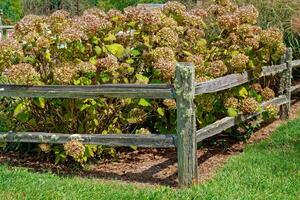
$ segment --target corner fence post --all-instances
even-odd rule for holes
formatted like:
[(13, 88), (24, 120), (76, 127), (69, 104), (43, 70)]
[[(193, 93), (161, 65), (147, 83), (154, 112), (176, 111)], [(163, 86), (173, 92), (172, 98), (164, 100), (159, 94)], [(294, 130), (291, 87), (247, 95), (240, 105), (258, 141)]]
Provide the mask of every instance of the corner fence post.
[(196, 121), (194, 100), (195, 94), (195, 70), (193, 65), (189, 63), (178, 63), (176, 69), (175, 89), (176, 89), (177, 116), (177, 147), (178, 169), (178, 178), (180, 186), (188, 186), (193, 184), (197, 182), (197, 176), (198, 178), (197, 169), (198, 164), (197, 159), (197, 153), (196, 130)]
[(285, 94), (287, 98), (287, 103), (281, 106), (280, 113), (280, 118), (282, 119), (286, 119), (289, 117), (289, 113), (291, 105), (291, 91), (292, 73), (292, 61), (293, 53), (291, 48), (288, 48), (286, 52), (285, 59), (285, 61), (287, 68), (282, 75), (280, 79), (280, 84), (279, 93), (280, 95)]

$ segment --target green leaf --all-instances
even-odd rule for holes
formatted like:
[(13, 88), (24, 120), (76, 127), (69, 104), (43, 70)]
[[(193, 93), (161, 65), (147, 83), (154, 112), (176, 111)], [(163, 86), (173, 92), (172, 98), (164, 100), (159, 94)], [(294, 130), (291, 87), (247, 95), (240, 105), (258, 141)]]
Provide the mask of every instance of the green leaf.
[(239, 96), (245, 98), (248, 96), (248, 92), (246, 88), (245, 87), (241, 87), (239, 91)]
[(101, 81), (104, 83), (108, 82), (110, 79), (110, 78), (109, 74), (105, 73), (101, 73), (100, 76)]
[(104, 38), (104, 41), (115, 41), (116, 39), (115, 35), (114, 35), (110, 33)]
[(159, 107), (158, 107), (157, 111), (160, 116), (164, 116), (165, 112), (165, 110), (163, 108)]
[(50, 62), (51, 60), (51, 54), (49, 50), (46, 51), (44, 56), (46, 60)]
[(125, 56), (125, 49), (121, 44), (115, 43), (110, 45), (105, 45), (105, 46), (109, 52), (118, 58), (121, 58)]
[(142, 98), (142, 99), (139, 100), (138, 105), (145, 107), (151, 106), (151, 105), (147, 100)]
[(90, 107), (90, 105), (88, 104), (84, 104), (80, 106), (80, 111), (84, 111), (86, 109)]
[(228, 108), (227, 110), (228, 116), (233, 117), (237, 117), (238, 116), (238, 112), (233, 108)]
[(18, 104), (14, 110), (14, 112), (13, 116), (15, 117), (24, 112), (27, 110), (27, 106), (25, 102), (21, 102), (23, 103)]
[(100, 54), (101, 56), (102, 50), (99, 46), (95, 46), (94, 49), (95, 53), (99, 56)]
[(138, 81), (139, 80), (141, 82), (145, 83), (145, 84), (149, 83), (149, 78), (140, 74), (137, 74), (135, 75)]
[(39, 107), (44, 109), (45, 108), (46, 100), (44, 98), (40, 97), (36, 98), (33, 99), (34, 104), (38, 106)]
[(91, 42), (96, 45), (98, 45), (100, 40), (98, 37), (94, 36), (93, 35)]
[(91, 57), (89, 60), (89, 61), (92, 65), (96, 65), (97, 63), (96, 57)]
[(131, 53), (130, 51), (131, 55), (132, 55), (136, 57), (137, 56), (141, 55), (141, 52), (135, 49), (133, 49), (132, 51), (131, 49)]

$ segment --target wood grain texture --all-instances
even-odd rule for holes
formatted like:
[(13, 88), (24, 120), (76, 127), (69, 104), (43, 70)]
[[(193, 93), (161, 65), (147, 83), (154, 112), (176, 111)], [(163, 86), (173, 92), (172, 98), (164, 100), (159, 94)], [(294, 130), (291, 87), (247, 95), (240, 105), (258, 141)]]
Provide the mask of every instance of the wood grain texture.
[[(197, 131), (196, 132), (197, 138), (197, 142), (199, 142), (207, 138), (211, 137), (220, 133), (229, 128), (230, 128), (239, 123), (247, 120), (259, 115), (263, 111), (259, 112), (249, 115), (245, 115), (241, 114), (237, 117), (226, 117), (220, 120), (216, 121), (216, 122), (201, 129)], [(287, 96), (283, 95), (262, 103), (261, 105), (263, 108), (268, 105), (272, 104), (273, 105), (277, 105), (279, 106), (287, 103), (288, 101)]]
[(296, 94), (300, 92), (300, 84), (292, 86), (290, 90), (291, 94)]
[(193, 65), (185, 63), (178, 63), (176, 70), (176, 76), (175, 85), (177, 97), (176, 99), (177, 105), (177, 144), (178, 172), (178, 178), (180, 186), (187, 186), (191, 185), (197, 181), (197, 157), (196, 128), (195, 108), (194, 101), (195, 90), (194, 86), (195, 70)]
[(12, 85), (0, 85), (0, 96), (13, 97), (33, 97), (56, 98), (91, 98), (106, 97), (129, 98), (151, 98), (155, 99), (160, 98), (174, 98), (174, 90), (172, 85), (162, 84), (151, 84), (147, 85), (131, 84), (105, 84), (103, 85), (84, 86), (62, 85), (36, 86)]
[(85, 144), (105, 145), (110, 146), (123, 146), (128, 147), (134, 145), (140, 147), (166, 148), (175, 147), (175, 135), (172, 134), (168, 135), (152, 134), (146, 135), (124, 134), (108, 134), (104, 135), (98, 134), (75, 134), (71, 135), (69, 134), (55, 133), (33, 132), (0, 132), (0, 142), (11, 142), (34, 143), (46, 143), (63, 144), (71, 140), (78, 140)]
[[(235, 87), (246, 83), (254, 79), (250, 72), (245, 72), (241, 74), (232, 74), (222, 77), (211, 80), (201, 83), (196, 83), (195, 88), (195, 93), (196, 95), (208, 93), (213, 93), (221, 91)], [(273, 75), (275, 75), (278, 73), (282, 72), (287, 69), (285, 62), (284, 64), (268, 66), (264, 66), (261, 75), (261, 77)]]
[(14, 26), (6, 25), (0, 25), (0, 29), (7, 29), (5, 30), (10, 29), (14, 29)]
[(293, 60), (291, 63), (292, 67), (294, 68), (295, 67), (299, 67), (300, 65), (300, 60)]

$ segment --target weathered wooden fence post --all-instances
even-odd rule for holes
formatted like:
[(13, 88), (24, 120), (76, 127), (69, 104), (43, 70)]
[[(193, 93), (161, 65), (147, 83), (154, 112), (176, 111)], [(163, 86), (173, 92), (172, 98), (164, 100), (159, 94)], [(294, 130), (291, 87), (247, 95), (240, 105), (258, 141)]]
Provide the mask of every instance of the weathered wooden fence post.
[[(2, 26), (3, 25), (2, 20), (3, 11), (4, 10), (0, 9), (0, 26)], [(0, 39), (4, 38), (4, 32), (2, 28), (0, 28)]]
[(176, 70), (176, 78), (175, 82), (177, 109), (177, 147), (178, 169), (178, 178), (180, 186), (188, 186), (196, 182), (197, 182), (197, 164), (198, 166), (197, 157), (196, 126), (195, 106), (194, 104), (195, 88), (194, 83), (195, 85), (195, 70), (193, 65), (189, 63), (178, 63)]
[(281, 107), (281, 111), (280, 115), (281, 119), (286, 119), (288, 118), (291, 104), (291, 90), (292, 72), (292, 61), (293, 53), (291, 48), (288, 48), (286, 52), (285, 59), (285, 61), (287, 68), (280, 79), (280, 83), (279, 94), (285, 94), (287, 98), (288, 101), (287, 104), (282, 105)]

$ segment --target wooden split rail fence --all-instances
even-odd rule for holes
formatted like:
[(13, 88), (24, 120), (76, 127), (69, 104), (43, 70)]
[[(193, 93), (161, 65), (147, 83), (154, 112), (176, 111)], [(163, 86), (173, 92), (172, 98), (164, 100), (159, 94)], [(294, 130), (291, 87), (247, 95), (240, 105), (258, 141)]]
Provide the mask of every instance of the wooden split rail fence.
[[(226, 117), (215, 122), (199, 130), (196, 130), (196, 121), (194, 99), (196, 95), (219, 92), (244, 84), (255, 79), (249, 71), (242, 74), (232, 74), (202, 83), (195, 83), (195, 71), (193, 65), (188, 63), (178, 63), (176, 70), (175, 87), (173, 85), (161, 84), (137, 85), (139, 84), (110, 84), (91, 86), (33, 86), (11, 85), (0, 85), (0, 96), (11, 97), (33, 97), (56, 98), (95, 98), (104, 97), (129, 98), (176, 99), (177, 105), (177, 133), (165, 135), (155, 134), (144, 135), (124, 134), (117, 134), (111, 133), (106, 135), (96, 134), (75, 134), (71, 135), (59, 133), (29, 132), (6, 132), (0, 133), (0, 142), (48, 143), (62, 144), (74, 139), (79, 140), (85, 144), (91, 144), (113, 146), (131, 146), (159, 148), (177, 148), (178, 168), (178, 177), (180, 186), (187, 186), (197, 182), (197, 143), (205, 139), (215, 135), (239, 123), (247, 120), (260, 114), (245, 115), (241, 114), (237, 117)], [(264, 67), (260, 77), (274, 75), (280, 73), (281, 77), (280, 83), (279, 96), (271, 100), (262, 103), (262, 108), (272, 103), (281, 107), (281, 116), (286, 118), (290, 107), (291, 93), (295, 93), (300, 92), (300, 84), (295, 86), (291, 86), (292, 72), (292, 68), (300, 65), (300, 60), (292, 61), (292, 51), (289, 49), (282, 64)], [(12, 26), (0, 26), (0, 32), (3, 33), (3, 30), (13, 29)]]

